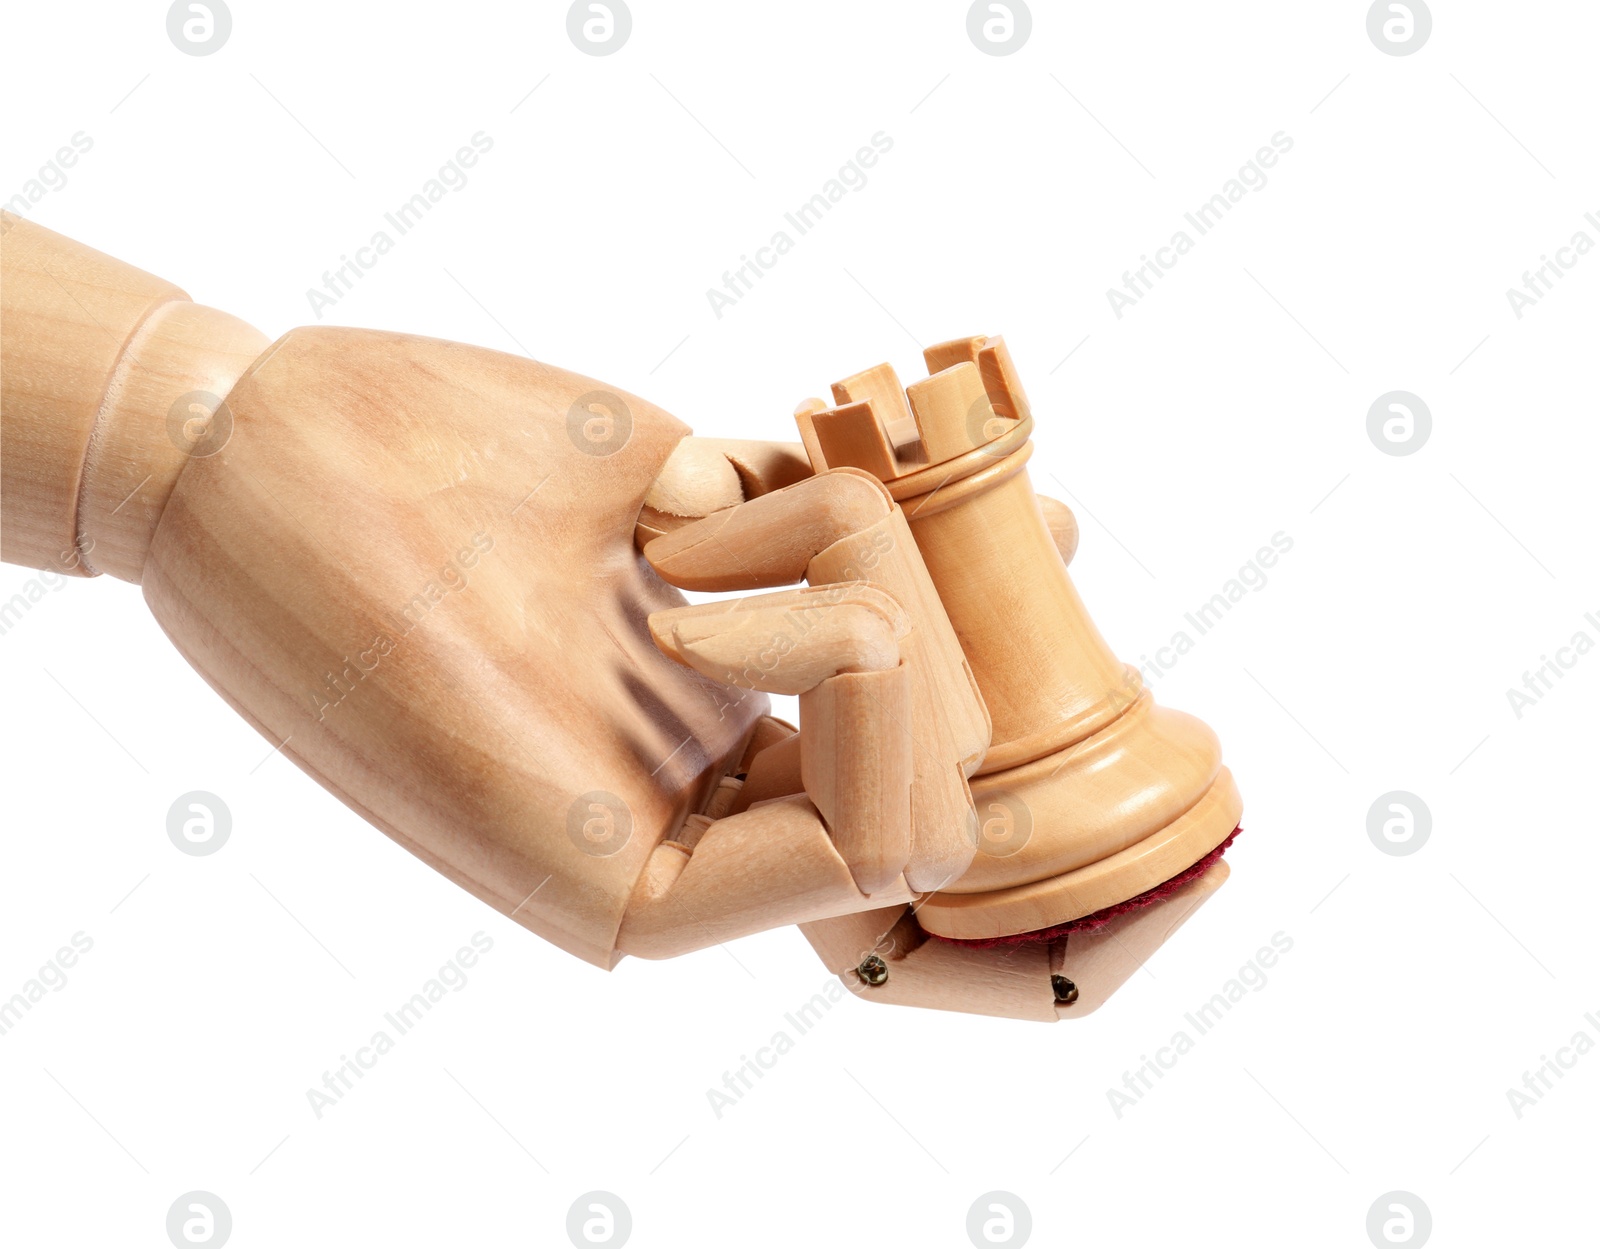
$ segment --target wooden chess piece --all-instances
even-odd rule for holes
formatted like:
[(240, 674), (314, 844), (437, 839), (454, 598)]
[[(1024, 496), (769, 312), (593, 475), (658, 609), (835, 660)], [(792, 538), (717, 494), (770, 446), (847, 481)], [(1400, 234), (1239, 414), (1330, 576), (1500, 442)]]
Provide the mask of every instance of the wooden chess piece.
[[(993, 950), (1007, 949), (1015, 974), (1033, 983), (1069, 972), (1058, 1010), (1077, 1004), (1083, 983), (1097, 988), (1107, 978), (1093, 958), (1116, 960), (1141, 901), (1154, 911), (1143, 920), (1156, 926), (1173, 918), (1176, 898), (1203, 897), (1227, 877), (1221, 854), (1237, 829), (1243, 804), (1213, 732), (1192, 716), (1156, 705), (1137, 672), (1115, 659), (1091, 621), (1067, 573), (1079, 536), (1069, 509), (1033, 492), (1026, 470), (1034, 418), (1003, 340), (969, 337), (926, 349), (928, 377), (903, 389), (891, 367), (882, 364), (833, 385), (834, 405), (806, 399), (795, 412), (810, 463), (817, 474), (856, 468), (885, 483), (908, 523), (991, 717), (991, 743), (971, 782), (978, 852), (965, 871), (941, 882), (915, 881), (924, 894), (915, 905), (802, 926), (823, 958), (848, 978), (863, 938), (891, 932), (892, 965), (902, 985), (918, 970), (917, 994), (942, 980), (963, 1009), (997, 986)], [(707, 518), (645, 548), (666, 579), (688, 589), (739, 589), (747, 586), (740, 519), (769, 505), (759, 502)]]

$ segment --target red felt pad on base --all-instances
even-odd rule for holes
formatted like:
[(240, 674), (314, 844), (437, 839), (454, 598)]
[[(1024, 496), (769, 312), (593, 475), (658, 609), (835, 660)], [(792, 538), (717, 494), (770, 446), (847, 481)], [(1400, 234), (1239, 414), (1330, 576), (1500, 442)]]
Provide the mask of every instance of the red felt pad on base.
[(1104, 927), (1114, 918), (1145, 907), (1169, 897), (1205, 872), (1220, 859), (1242, 830), (1237, 827), (1226, 839), (1198, 861), (1169, 879), (1135, 896), (1079, 918), (1042, 930), (990, 938), (964, 939), (928, 934), (952, 944), (977, 948), (987, 948), (1048, 942), (1066, 938), (1069, 934), (1094, 932)]

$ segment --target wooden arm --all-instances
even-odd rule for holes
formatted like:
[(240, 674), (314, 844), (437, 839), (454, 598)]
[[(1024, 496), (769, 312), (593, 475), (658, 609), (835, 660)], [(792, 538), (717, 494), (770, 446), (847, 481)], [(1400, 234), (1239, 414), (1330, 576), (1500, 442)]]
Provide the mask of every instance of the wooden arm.
[(260, 332), (224, 312), (194, 304), (182, 290), (161, 279), (12, 214), (0, 216), (0, 559), (85, 576), (104, 572), (138, 583), (155, 529), (179, 475), (191, 456), (215, 451), (230, 417), (216, 408), (247, 368), (270, 344)]

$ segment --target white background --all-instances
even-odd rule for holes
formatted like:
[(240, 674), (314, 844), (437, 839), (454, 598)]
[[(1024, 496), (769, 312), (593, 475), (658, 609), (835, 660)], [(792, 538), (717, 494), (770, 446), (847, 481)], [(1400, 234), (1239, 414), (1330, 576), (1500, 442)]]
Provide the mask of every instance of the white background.
[[(828, 979), (799, 933), (782, 929), (661, 965), (629, 960), (608, 976), (542, 943), (419, 865), (269, 749), (171, 650), (132, 586), (105, 578), (52, 590), (0, 639), (6, 869), (0, 876), (0, 996), (9, 996), (81, 930), (94, 948), (0, 1043), (0, 1240), (14, 1245), (161, 1246), (173, 1198), (207, 1189), (232, 1209), (234, 1245), (557, 1245), (580, 1193), (614, 1192), (633, 1212), (633, 1245), (967, 1244), (966, 1211), (979, 1194), (1003, 1189), (1031, 1209), (1034, 1244), (1365, 1245), (1368, 1207), (1394, 1189), (1427, 1203), (1436, 1245), (1590, 1244), (1600, 1057), (1588, 1053), (1519, 1119), (1506, 1093), (1580, 1031), (1600, 1042), (1593, 769), (1600, 653), (1587, 655), (1519, 719), (1506, 695), (1600, 610), (1593, 553), (1598, 255), (1589, 254), (1519, 320), (1505, 294), (1600, 212), (1594, 5), (1436, 3), (1431, 38), (1413, 56), (1387, 56), (1367, 38), (1365, 3), (1035, 4), (1032, 38), (1009, 57), (978, 52), (959, 3), (635, 4), (627, 46), (603, 59), (576, 50), (560, 4), (235, 4), (230, 41), (204, 58), (174, 49), (160, 4), (13, 5), (0, 55), (1, 195), (10, 199), (80, 130), (94, 146), (29, 216), (168, 279), (274, 335), (315, 318), (305, 294), (479, 130), (493, 150), (323, 321), (406, 330), (528, 353), (650, 397), (708, 434), (789, 438), (795, 401), (883, 358), (916, 377), (920, 345), (974, 332), (1006, 335), (1038, 413), (1034, 483), (1069, 500), (1084, 529), (1073, 577), (1117, 652), (1140, 663), (1280, 530), (1294, 545), (1268, 578), (1156, 683), (1158, 696), (1215, 726), (1247, 801), (1230, 884), (1098, 1015), (1055, 1027), (841, 1002), (720, 1119), (706, 1096)], [(305, 1093), (480, 929), (495, 942), (469, 980), (318, 1121)], [(705, 295), (880, 130), (894, 143), (868, 178), (720, 320)], [(1106, 293), (1281, 130), (1293, 150), (1134, 307), (1115, 316)], [(1294, 944), (1269, 977), (1120, 1117), (1107, 1096), (1280, 931)], [(232, 839), (210, 858), (180, 855), (165, 835), (167, 808), (187, 790), (214, 791), (233, 811)], [(1367, 809), (1389, 790), (1410, 790), (1432, 811), (1432, 837), (1415, 855), (1384, 855), (1367, 836)], [(1427, 402), (1433, 433), (1415, 455), (1383, 455), (1366, 434), (1368, 407), (1396, 388)], [(4, 567), (0, 600), (36, 574)]]

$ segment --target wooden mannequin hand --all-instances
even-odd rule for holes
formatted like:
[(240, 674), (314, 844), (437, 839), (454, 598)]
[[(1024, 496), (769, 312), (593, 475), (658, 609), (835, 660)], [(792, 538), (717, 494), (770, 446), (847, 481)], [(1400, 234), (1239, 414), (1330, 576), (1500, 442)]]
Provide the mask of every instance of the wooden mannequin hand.
[[(924, 941), (910, 908), (963, 875), (978, 847), (968, 779), (986, 755), (990, 717), (904, 517), (881, 483), (853, 468), (814, 475), (797, 446), (686, 438), (687, 428), (641, 399), (524, 358), (411, 336), (329, 328), (296, 330), (272, 343), (229, 315), (192, 304), (179, 289), (28, 222), (5, 219), (0, 330), (5, 559), (140, 583), (150, 608), (186, 658), (279, 752), (414, 854), (518, 922), (601, 967), (628, 953), (660, 958), (785, 923), (797, 923), (847, 983), (879, 1000), (1051, 1019), (1050, 976), (1097, 946), (1035, 956)], [(1180, 894), (1145, 919), (1112, 929), (1095, 991), (1102, 995), (1187, 912)], [(691, 608), (669, 587), (748, 591), (804, 578), (810, 589)], [(1077, 542), (1070, 511), (1045, 502), (1042, 515), (1064, 559)], [(801, 695), (801, 729), (770, 719), (761, 690)], [(895, 967), (891, 980), (856, 971), (876, 955)]]
[[(800, 732), (759, 755), (739, 795), (745, 809), (804, 787), (824, 817), (839, 852), (859, 875), (864, 864), (874, 884), (899, 865), (918, 892), (940, 889), (968, 865), (978, 844), (967, 803), (940, 796), (941, 780), (970, 774), (974, 760), (961, 758), (945, 718), (970, 697), (970, 673), (951, 651), (929, 648), (946, 661), (942, 668), (926, 653), (902, 665), (920, 705), (902, 724), (873, 697), (870, 729), (852, 742), (814, 725), (803, 694)], [(904, 902), (801, 925), (803, 932), (847, 987), (870, 1001), (1042, 1020), (1079, 1017), (1100, 1006), (1227, 876), (1220, 863), (1211, 873), (1159, 904), (1113, 921), (1093, 936), (1023, 948), (974, 948), (931, 939), (916, 921), (917, 904)], [(866, 581), (919, 607), (907, 613), (920, 629), (948, 644), (947, 624), (901, 516), (877, 482), (856, 470), (834, 470), (681, 527), (646, 546), (646, 556), (666, 580), (693, 591), (748, 589), (809, 579), (812, 603), (858, 596)], [(753, 657), (788, 652), (781, 639), (813, 631), (769, 614), (795, 600), (792, 592), (659, 613), (651, 622), (661, 648), (704, 674), (748, 686), (752, 671), (766, 675), (765, 689), (780, 693), (771, 662)], [(910, 825), (898, 829), (883, 800), (889, 774), (878, 757), (851, 760), (849, 751), (865, 740), (880, 755), (899, 727), (922, 767), (905, 814)], [(1045, 517), (1065, 561), (1076, 547), (1077, 528), (1065, 506), (1046, 501)], [(834, 789), (815, 783), (823, 766), (880, 784), (858, 785), (845, 805), (819, 799)], [(883, 813), (868, 839), (848, 826), (867, 812)], [(753, 622), (737, 634), (713, 626), (748, 611)], [(831, 585), (828, 579), (843, 568), (865, 581)], [(1075, 986), (1067, 1002), (1059, 985), (1069, 981)]]

